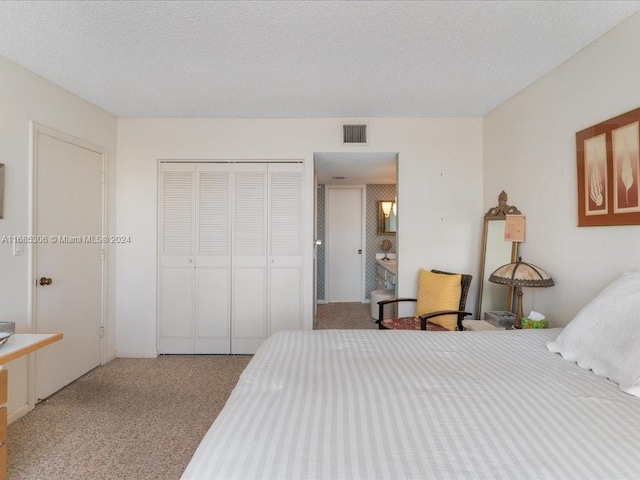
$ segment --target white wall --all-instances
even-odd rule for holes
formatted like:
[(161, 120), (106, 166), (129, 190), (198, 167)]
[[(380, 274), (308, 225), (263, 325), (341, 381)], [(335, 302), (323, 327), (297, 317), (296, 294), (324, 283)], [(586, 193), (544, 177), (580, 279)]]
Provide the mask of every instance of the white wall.
[[(115, 117), (101, 110), (78, 97), (0, 56), (0, 162), (5, 164), (4, 218), (0, 220), (0, 237), (7, 235), (25, 235), (29, 233), (30, 195), (28, 186), (30, 177), (29, 162), (29, 125), (31, 121), (53, 128), (107, 148), (109, 152), (109, 168), (111, 173), (115, 173), (116, 136), (117, 128)], [(28, 267), (29, 255), (28, 248), (23, 256), (12, 256), (11, 244), (0, 244), (0, 321), (15, 321), (17, 332), (27, 332), (29, 308), (27, 293), (31, 275)], [(9, 420), (15, 419), (16, 413), (26, 413), (27, 395), (27, 359), (22, 359), (9, 363)], [(108, 355), (112, 357), (115, 353), (115, 291), (113, 283), (115, 268), (115, 249), (109, 251), (111, 259), (108, 290), (109, 294), (107, 331), (108, 335)], [(109, 204), (109, 222), (112, 229), (115, 224), (115, 183), (109, 177)]]
[(555, 326), (565, 325), (599, 290), (625, 270), (640, 270), (640, 226), (592, 227), (577, 228), (577, 183), (575, 133), (583, 129), (640, 106), (640, 14), (636, 14), (541, 79), (488, 114), (484, 120), (484, 209), (496, 204), (498, 194), (503, 188), (509, 195), (509, 203), (518, 206), (527, 217), (526, 243), (522, 245), (523, 258), (549, 271), (557, 285), (547, 289), (524, 289), (525, 314), (532, 308), (544, 312)]
[[(131, 236), (132, 244), (117, 246), (117, 356), (154, 356), (156, 352), (156, 303), (157, 159), (278, 160), (304, 160), (306, 183), (305, 213), (307, 220), (305, 235), (307, 277), (305, 281), (306, 302), (305, 307), (306, 324), (311, 328), (312, 296), (311, 248), (313, 241), (313, 152), (399, 152), (398, 186), (400, 233), (398, 240), (399, 262), (399, 295), (415, 294), (418, 268), (437, 268), (472, 273), (477, 276), (480, 232), (482, 220), (482, 118), (444, 119), (368, 119), (370, 142), (366, 147), (343, 146), (340, 142), (342, 120), (338, 119), (118, 119), (117, 233)], [(471, 309), (475, 303), (475, 287), (468, 304)]]

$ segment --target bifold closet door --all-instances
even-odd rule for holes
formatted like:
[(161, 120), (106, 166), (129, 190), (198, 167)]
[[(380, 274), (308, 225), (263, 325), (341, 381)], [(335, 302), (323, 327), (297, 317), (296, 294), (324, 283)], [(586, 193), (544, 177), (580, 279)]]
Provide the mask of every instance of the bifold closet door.
[(302, 163), (275, 163), (269, 165), (269, 196), (268, 289), (268, 316), (267, 337), (282, 330), (303, 329), (303, 266), (302, 247), (303, 213), (302, 206), (303, 178)]
[(196, 163), (196, 252), (194, 334), (194, 353), (199, 354), (230, 354), (230, 315), (231, 257), (230, 178), (230, 164)]
[(161, 164), (159, 196), (160, 209), (159, 216), (159, 317), (159, 353), (194, 353), (195, 272), (195, 164), (175, 164)]
[(303, 292), (302, 241), (303, 222), (302, 201), (302, 163), (162, 163), (160, 169), (159, 196), (159, 353), (210, 354), (253, 354), (267, 337), (281, 330), (302, 328), (302, 296)]
[(303, 269), (302, 250), (303, 215), (302, 208), (302, 163), (285, 163), (251, 164), (234, 164), (233, 170), (232, 271), (232, 331), (231, 352), (238, 354), (253, 354), (267, 337), (282, 330), (302, 328)]
[(267, 182), (268, 164), (242, 163), (233, 165), (232, 199), (232, 293), (231, 326), (232, 332), (231, 353), (242, 354), (254, 353), (266, 337), (267, 295)]
[(160, 218), (159, 331), (159, 353), (186, 354), (230, 354), (230, 241), (229, 164), (163, 163), (160, 172)]

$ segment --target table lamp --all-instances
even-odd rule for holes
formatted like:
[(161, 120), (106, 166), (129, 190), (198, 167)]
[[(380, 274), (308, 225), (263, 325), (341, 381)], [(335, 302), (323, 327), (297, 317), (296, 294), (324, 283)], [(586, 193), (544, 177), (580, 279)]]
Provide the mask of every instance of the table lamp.
[(518, 329), (522, 327), (521, 320), (523, 316), (522, 303), (522, 287), (549, 287), (554, 285), (554, 282), (548, 273), (539, 267), (522, 261), (522, 257), (519, 257), (517, 262), (513, 262), (502, 266), (495, 270), (489, 277), (490, 282), (512, 286), (516, 288), (518, 297), (516, 317), (514, 327)]

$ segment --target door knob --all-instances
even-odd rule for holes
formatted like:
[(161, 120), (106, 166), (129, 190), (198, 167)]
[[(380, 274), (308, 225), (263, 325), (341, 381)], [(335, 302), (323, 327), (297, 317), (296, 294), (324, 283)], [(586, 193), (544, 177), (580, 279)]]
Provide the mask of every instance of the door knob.
[(45, 277), (41, 277), (39, 281), (39, 284), (42, 286), (51, 285), (53, 279)]

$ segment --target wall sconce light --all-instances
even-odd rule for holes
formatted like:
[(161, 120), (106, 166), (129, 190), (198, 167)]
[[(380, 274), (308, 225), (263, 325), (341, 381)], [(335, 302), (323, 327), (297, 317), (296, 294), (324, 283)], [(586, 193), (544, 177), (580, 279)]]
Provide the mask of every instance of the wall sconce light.
[(391, 211), (393, 206), (393, 202), (387, 201), (383, 201), (382, 203), (381, 201), (381, 206), (383, 213), (385, 217), (389, 217)]

